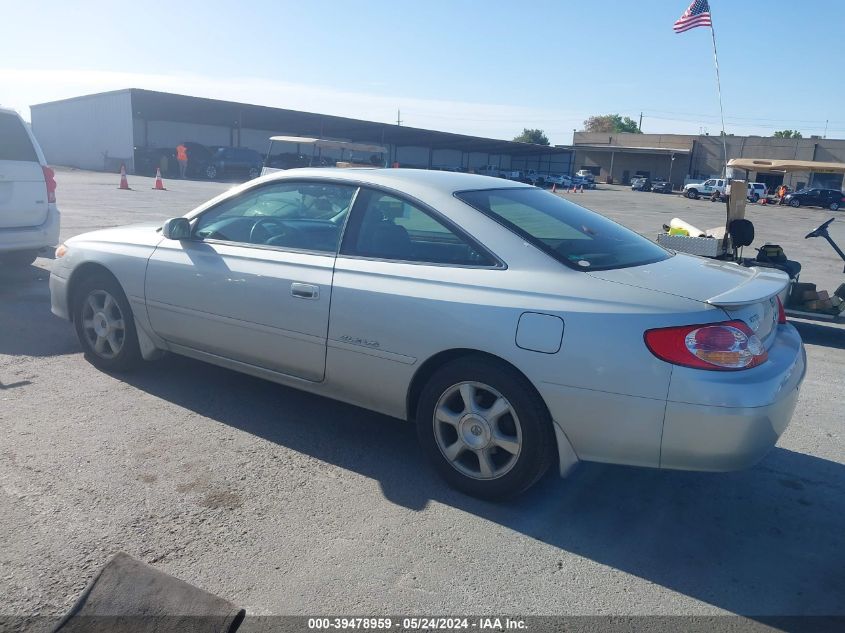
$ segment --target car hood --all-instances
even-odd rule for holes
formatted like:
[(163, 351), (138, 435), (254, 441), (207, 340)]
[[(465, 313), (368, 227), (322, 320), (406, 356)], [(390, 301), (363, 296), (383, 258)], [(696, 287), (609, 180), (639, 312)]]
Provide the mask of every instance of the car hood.
[(108, 228), (78, 235), (66, 241), (66, 245), (81, 242), (101, 242), (124, 243), (143, 245), (154, 245), (163, 239), (159, 230), (164, 222), (146, 222), (135, 224)]
[(788, 283), (788, 276), (781, 271), (764, 268), (748, 268), (733, 263), (714, 260), (679, 253), (660, 262), (634, 267), (586, 273), (595, 278), (699, 301), (719, 306), (740, 306), (758, 303), (772, 297), (782, 291)]

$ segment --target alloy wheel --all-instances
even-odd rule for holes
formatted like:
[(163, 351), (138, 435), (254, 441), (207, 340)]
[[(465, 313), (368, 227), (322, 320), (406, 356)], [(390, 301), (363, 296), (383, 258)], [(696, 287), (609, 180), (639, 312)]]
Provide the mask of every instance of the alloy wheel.
[(104, 359), (113, 359), (120, 353), (124, 345), (126, 334), (126, 326), (122, 312), (117, 301), (111, 294), (104, 290), (93, 290), (87, 295), (82, 308), (82, 331), (91, 350), (98, 356)]
[(462, 474), (477, 480), (487, 480), (499, 478), (509, 472), (517, 463), (522, 447), (522, 431), (516, 411), (507, 399), (489, 385), (472, 380), (453, 385), (444, 391), (437, 403), (433, 416), (434, 435), (437, 446), (450, 465)]

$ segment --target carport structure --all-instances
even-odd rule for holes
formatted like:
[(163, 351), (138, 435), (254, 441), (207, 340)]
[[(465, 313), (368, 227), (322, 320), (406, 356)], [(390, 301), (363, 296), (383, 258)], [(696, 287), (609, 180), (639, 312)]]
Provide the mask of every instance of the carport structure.
[[(217, 140), (234, 147), (249, 147), (265, 153), (271, 136), (280, 134), (378, 144), (388, 148), (388, 164), (398, 163), (402, 166), (424, 168), (472, 168), (490, 164), (517, 169), (535, 168), (539, 171), (569, 173), (572, 152), (553, 147), (451, 133), (315, 113), (136, 89), (131, 89), (132, 109), (135, 131), (135, 145), (144, 147), (163, 146), (159, 122), (182, 124), (182, 134), (202, 132), (200, 127), (213, 128), (218, 132)], [(183, 139), (172, 136), (166, 140), (173, 144)], [(220, 139), (218, 134), (224, 131), (228, 138)], [(194, 138), (198, 142), (207, 142), (200, 138)]]
[(570, 149), (473, 136), (309, 112), (131, 88), (35, 105), (31, 107), (33, 127), (50, 161), (57, 164), (96, 169), (113, 169), (123, 161), (132, 170), (136, 149), (175, 148), (179, 143), (194, 142), (209, 146), (246, 147), (265, 154), (271, 136), (286, 135), (381, 145), (387, 147), (386, 164), (429, 169), (472, 169), (487, 165), (516, 169), (535, 169), (542, 173), (572, 173), (572, 153)]

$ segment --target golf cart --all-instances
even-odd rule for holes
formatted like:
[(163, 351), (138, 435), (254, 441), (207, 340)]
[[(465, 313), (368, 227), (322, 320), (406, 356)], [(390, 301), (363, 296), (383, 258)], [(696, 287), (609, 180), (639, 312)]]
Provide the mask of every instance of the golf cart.
[[(789, 276), (789, 285), (779, 296), (786, 315), (797, 318), (845, 324), (845, 284), (841, 284), (834, 292), (816, 290), (816, 284), (799, 282), (801, 263), (787, 258), (781, 246), (768, 243), (759, 248), (755, 257), (742, 257), (742, 249), (754, 242), (754, 224), (745, 218), (746, 197), (740, 194), (746, 190), (745, 181), (733, 180), (732, 194), (727, 201), (726, 226), (703, 231), (677, 218), (664, 227), (664, 233), (658, 235), (658, 243), (670, 249), (725, 261), (731, 261), (743, 266), (779, 269)], [(827, 241), (845, 263), (845, 254), (830, 236), (828, 228), (836, 218), (832, 218), (806, 235), (805, 239), (821, 237)]]

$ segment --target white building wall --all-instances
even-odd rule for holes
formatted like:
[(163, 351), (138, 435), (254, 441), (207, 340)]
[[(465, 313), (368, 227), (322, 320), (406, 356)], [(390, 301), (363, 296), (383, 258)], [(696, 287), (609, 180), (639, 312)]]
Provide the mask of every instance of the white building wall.
[(32, 129), (42, 148), (49, 163), (87, 169), (118, 169), (121, 162), (125, 162), (129, 171), (133, 169), (134, 150), (131, 99), (129, 91), (124, 91), (75, 98), (31, 107)]

